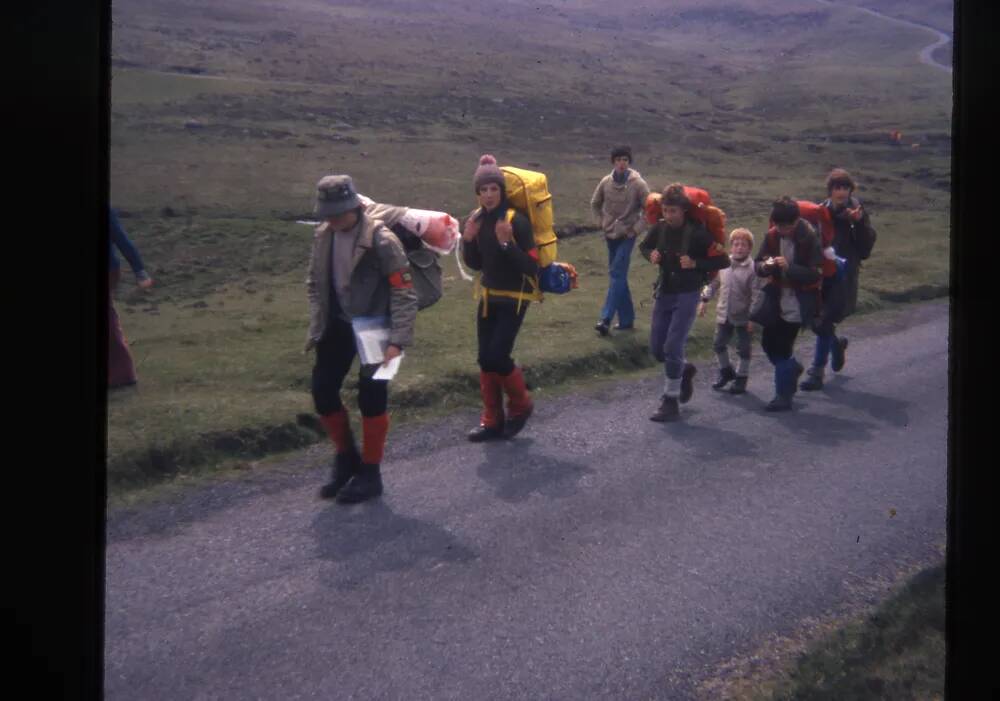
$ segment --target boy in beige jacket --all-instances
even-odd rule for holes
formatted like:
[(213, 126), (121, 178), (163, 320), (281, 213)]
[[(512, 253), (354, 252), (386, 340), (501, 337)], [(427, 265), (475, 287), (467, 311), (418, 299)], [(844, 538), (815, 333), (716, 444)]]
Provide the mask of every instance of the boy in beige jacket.
[(605, 236), (608, 249), (610, 283), (600, 319), (594, 329), (602, 336), (607, 336), (614, 316), (619, 316), (615, 330), (629, 330), (634, 328), (635, 312), (627, 280), (630, 259), (636, 236), (644, 230), (643, 206), (650, 189), (638, 171), (631, 168), (632, 152), (629, 146), (618, 146), (611, 151), (611, 159), (614, 169), (600, 181), (592, 196), (591, 205), (595, 220), (599, 222)]

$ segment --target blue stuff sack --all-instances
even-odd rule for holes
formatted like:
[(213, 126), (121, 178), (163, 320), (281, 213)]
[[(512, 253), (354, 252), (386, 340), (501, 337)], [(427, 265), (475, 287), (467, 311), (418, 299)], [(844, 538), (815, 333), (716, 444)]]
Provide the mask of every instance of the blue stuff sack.
[(539, 286), (542, 291), (555, 294), (564, 294), (570, 291), (573, 286), (572, 276), (566, 267), (558, 263), (554, 263), (541, 269), (539, 273)]

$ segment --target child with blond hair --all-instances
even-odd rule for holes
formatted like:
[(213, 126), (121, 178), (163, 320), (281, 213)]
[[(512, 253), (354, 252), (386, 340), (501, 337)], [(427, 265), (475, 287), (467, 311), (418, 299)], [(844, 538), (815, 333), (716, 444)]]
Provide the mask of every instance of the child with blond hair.
[[(751, 307), (763, 288), (763, 279), (755, 274), (754, 263), (751, 257), (754, 241), (752, 232), (744, 227), (732, 230), (729, 236), (729, 249), (730, 267), (720, 270), (717, 276), (702, 289), (698, 315), (704, 316), (708, 302), (717, 295), (716, 318), (717, 324), (713, 344), (719, 367), (719, 376), (711, 388), (721, 391), (731, 382), (730, 394), (745, 394), (748, 379), (752, 345), (749, 316)], [(735, 331), (738, 362), (735, 372), (729, 358), (728, 347)]]

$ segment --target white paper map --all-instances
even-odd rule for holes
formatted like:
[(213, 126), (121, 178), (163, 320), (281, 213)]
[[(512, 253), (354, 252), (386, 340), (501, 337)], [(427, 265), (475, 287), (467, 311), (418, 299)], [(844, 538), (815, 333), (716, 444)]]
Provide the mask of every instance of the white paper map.
[(390, 333), (390, 325), (388, 317), (356, 317), (351, 320), (357, 343), (358, 352), (362, 363), (368, 365), (382, 363), (384, 358), (384, 352), (388, 345)]

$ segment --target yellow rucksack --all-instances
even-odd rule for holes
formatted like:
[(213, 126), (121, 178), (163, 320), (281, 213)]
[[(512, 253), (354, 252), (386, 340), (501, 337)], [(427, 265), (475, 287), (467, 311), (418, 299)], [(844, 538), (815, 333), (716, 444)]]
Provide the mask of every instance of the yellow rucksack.
[(503, 166), (499, 168), (504, 174), (507, 201), (514, 208), (529, 217), (538, 254), (538, 264), (542, 269), (556, 261), (557, 239), (553, 223), (552, 195), (548, 191), (546, 175), (542, 173), (509, 166)]

